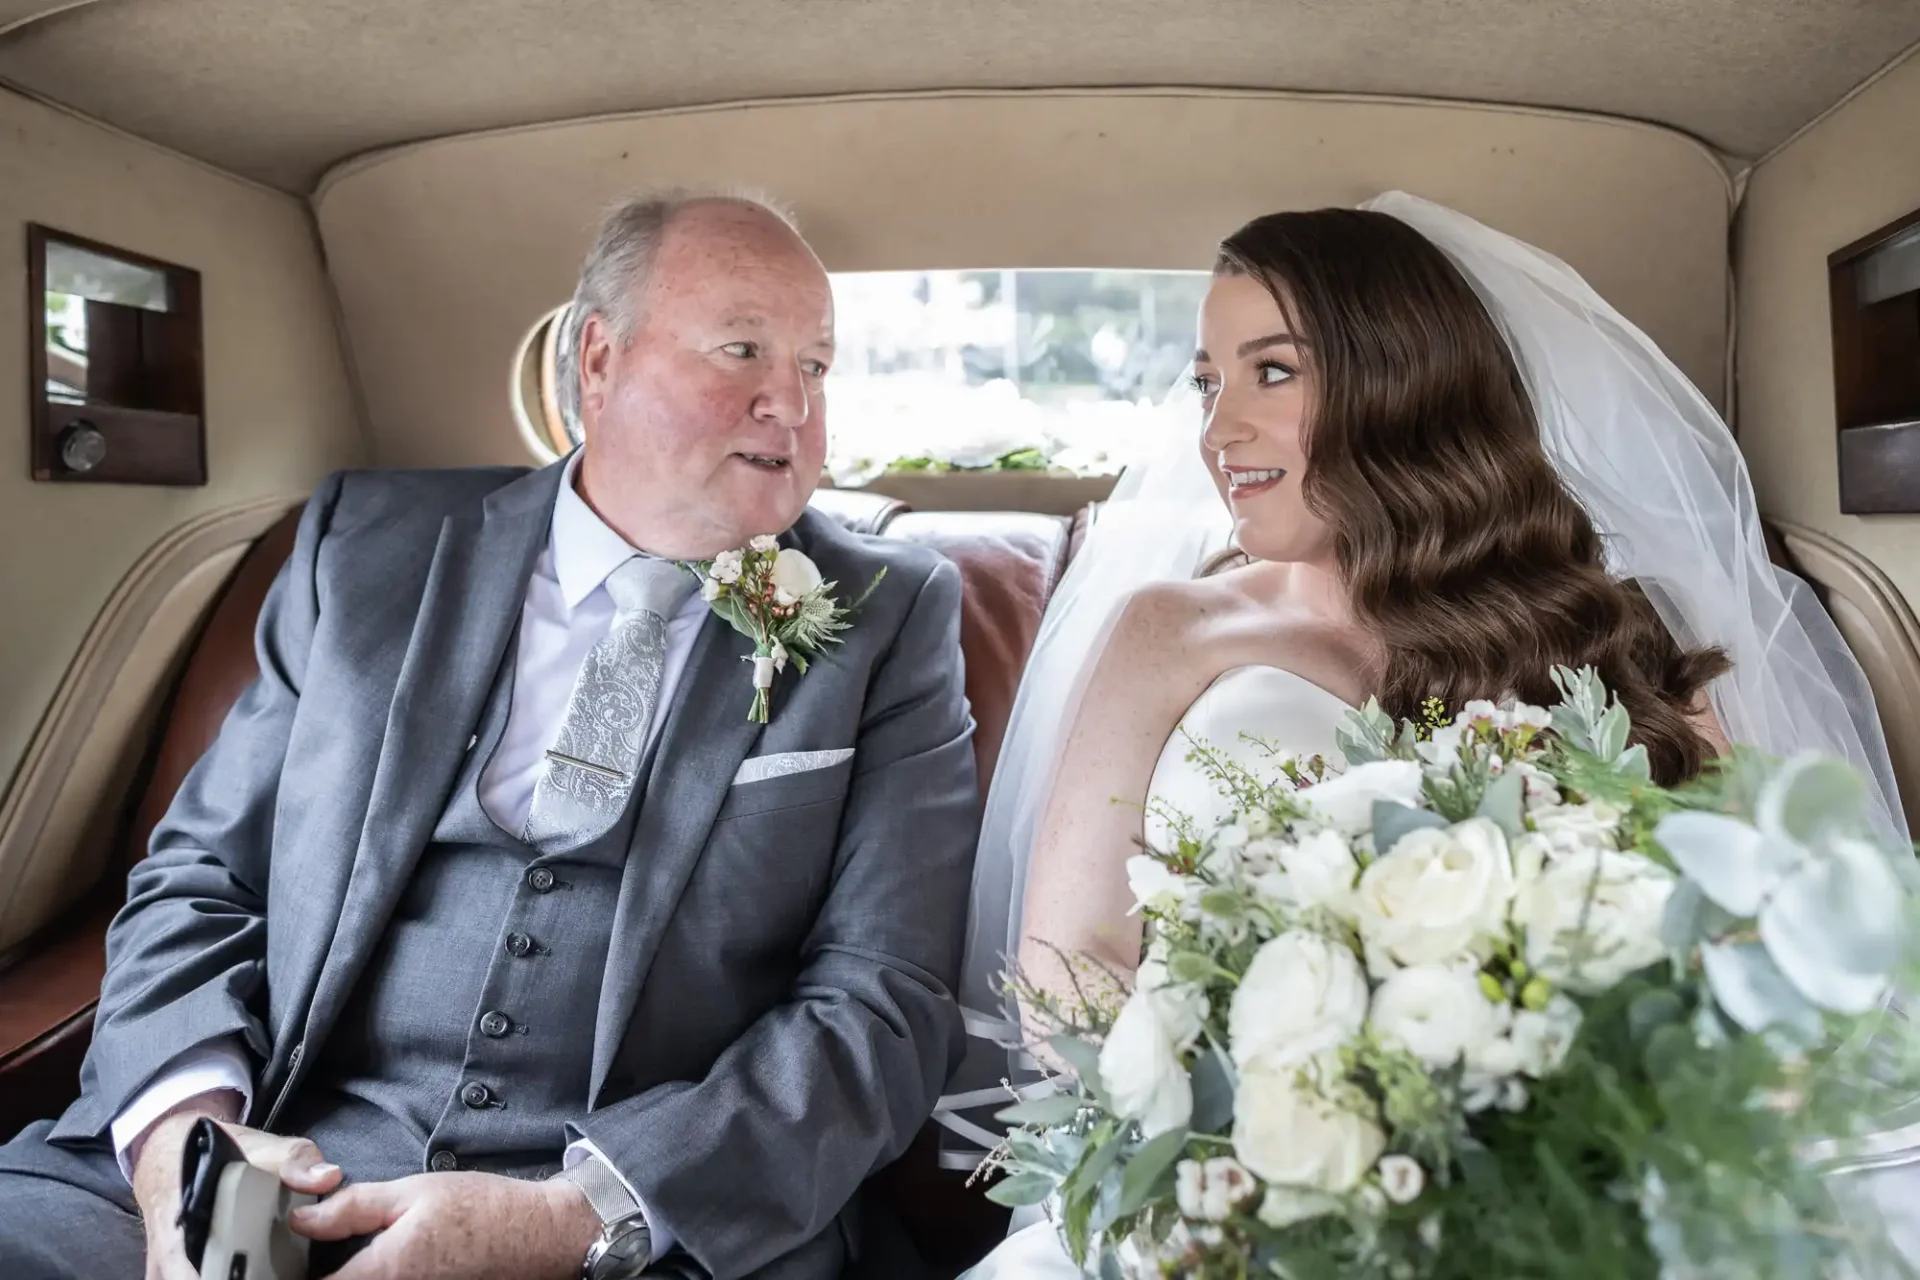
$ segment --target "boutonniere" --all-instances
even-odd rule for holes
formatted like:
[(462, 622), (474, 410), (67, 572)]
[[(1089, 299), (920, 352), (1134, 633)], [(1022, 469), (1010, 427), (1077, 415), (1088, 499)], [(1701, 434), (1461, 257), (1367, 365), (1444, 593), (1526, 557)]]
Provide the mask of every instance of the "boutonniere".
[(853, 606), (843, 606), (833, 598), (834, 582), (825, 582), (811, 559), (796, 549), (780, 547), (773, 536), (757, 536), (744, 548), (722, 552), (711, 560), (688, 566), (701, 578), (700, 593), (713, 611), (754, 642), (752, 682), (755, 694), (747, 718), (760, 723), (768, 722), (770, 689), (775, 676), (790, 660), (801, 674), (826, 645), (840, 643), (837, 633), (850, 627), (849, 616), (886, 575), (884, 567)]

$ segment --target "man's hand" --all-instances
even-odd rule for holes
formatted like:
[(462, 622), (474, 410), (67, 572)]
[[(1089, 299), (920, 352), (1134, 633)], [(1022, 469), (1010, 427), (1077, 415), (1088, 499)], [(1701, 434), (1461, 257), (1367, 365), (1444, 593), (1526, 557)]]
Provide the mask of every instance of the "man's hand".
[(563, 1180), (532, 1182), (482, 1173), (433, 1173), (382, 1183), (356, 1184), (315, 1205), (296, 1210), (290, 1221), (296, 1231), (313, 1239), (330, 1241), (379, 1233), (377, 1238), (336, 1273), (337, 1280), (574, 1280), (601, 1225), (580, 1188)]
[(203, 1115), (217, 1119), (235, 1140), (251, 1164), (278, 1175), (286, 1186), (298, 1191), (323, 1195), (339, 1184), (342, 1174), (337, 1167), (323, 1162), (319, 1148), (309, 1140), (270, 1134), (230, 1123), (238, 1104), (234, 1095), (224, 1092), (187, 1100), (154, 1123), (134, 1150), (134, 1192), (145, 1226), (147, 1254), (146, 1280), (200, 1280), (186, 1256), (183, 1237), (177, 1222), (181, 1198), (180, 1175), (184, 1142), (195, 1121)]

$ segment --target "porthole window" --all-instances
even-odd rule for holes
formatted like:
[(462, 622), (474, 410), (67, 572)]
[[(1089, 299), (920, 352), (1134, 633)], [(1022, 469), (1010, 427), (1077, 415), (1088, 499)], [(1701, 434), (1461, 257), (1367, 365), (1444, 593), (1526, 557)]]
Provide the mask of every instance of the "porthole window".
[(580, 441), (578, 425), (566, 423), (556, 392), (554, 368), (557, 340), (570, 304), (562, 304), (540, 318), (521, 340), (512, 361), (510, 401), (521, 438), (535, 459), (542, 464), (551, 462), (571, 451)]

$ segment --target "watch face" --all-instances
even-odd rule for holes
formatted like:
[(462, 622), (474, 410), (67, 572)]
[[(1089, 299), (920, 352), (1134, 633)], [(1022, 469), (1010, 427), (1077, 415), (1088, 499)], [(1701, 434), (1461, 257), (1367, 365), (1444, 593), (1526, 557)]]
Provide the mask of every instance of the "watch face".
[(613, 1237), (597, 1249), (590, 1270), (591, 1280), (628, 1280), (641, 1275), (650, 1261), (652, 1252), (650, 1231), (643, 1222), (615, 1223), (609, 1229)]

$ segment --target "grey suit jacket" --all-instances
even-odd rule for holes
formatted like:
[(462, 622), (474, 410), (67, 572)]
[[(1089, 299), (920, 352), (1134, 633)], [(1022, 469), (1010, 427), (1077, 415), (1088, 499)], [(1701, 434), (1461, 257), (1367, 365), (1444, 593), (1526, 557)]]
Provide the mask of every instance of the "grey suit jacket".
[[(884, 566), (889, 575), (803, 679), (791, 665), (774, 686), (771, 723), (749, 723), (749, 643), (716, 617), (703, 624), (663, 732), (632, 842), (594, 1026), (590, 1100), (574, 1123), (641, 1193), (650, 1211), (712, 1275), (835, 1275), (847, 1242), (834, 1221), (867, 1175), (900, 1155), (930, 1112), (964, 1039), (954, 998), (977, 820), (977, 790), (958, 639), (960, 591), (955, 567), (922, 547), (854, 536), (811, 512), (787, 535), (851, 598)], [(294, 550), (264, 603), (256, 635), (260, 670), (159, 825), (108, 938), (108, 969), (80, 1098), (51, 1137), (97, 1141), (116, 1114), (179, 1051), (215, 1037), (237, 1033), (259, 1059), (254, 1123), (269, 1126), (369, 960), (440, 814), (520, 614), (526, 581), (547, 535), (561, 467), (346, 475), (327, 480), (306, 507)], [(822, 769), (732, 784), (748, 756), (847, 749), (852, 758)]]

